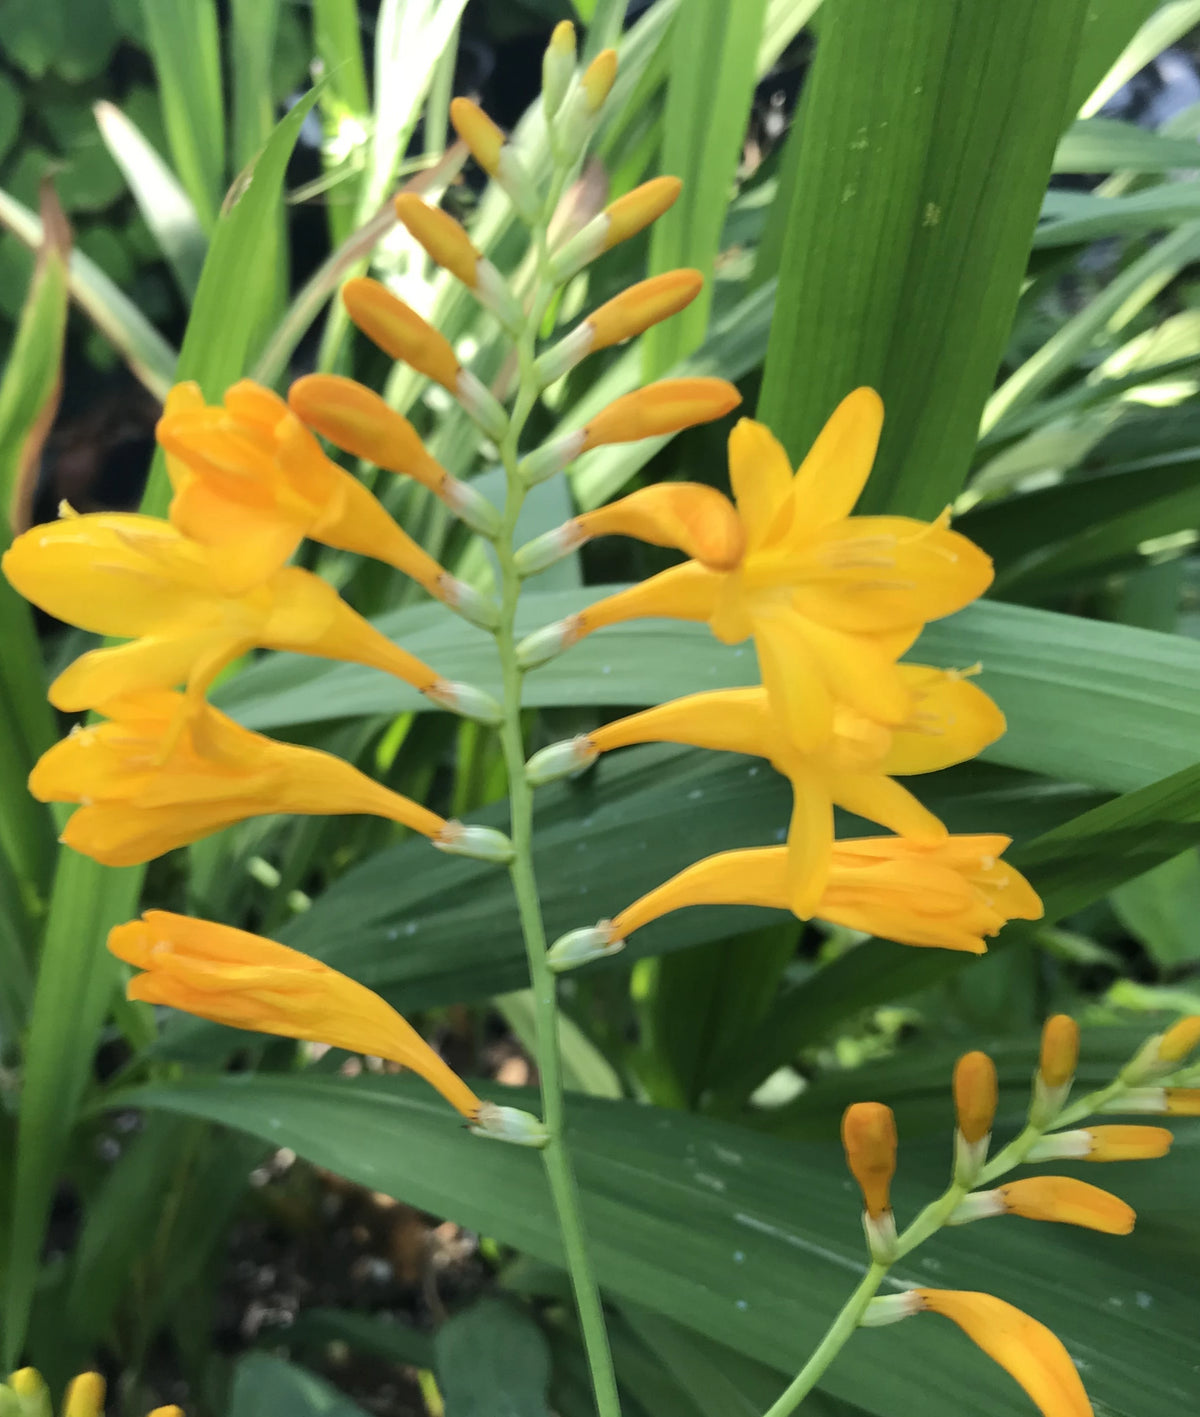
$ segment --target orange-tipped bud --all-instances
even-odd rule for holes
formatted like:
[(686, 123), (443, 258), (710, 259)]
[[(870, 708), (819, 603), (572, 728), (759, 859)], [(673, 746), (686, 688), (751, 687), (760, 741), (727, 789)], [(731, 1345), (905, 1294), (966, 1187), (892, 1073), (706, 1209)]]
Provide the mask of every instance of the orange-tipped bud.
[(62, 1417), (103, 1417), (106, 1386), (104, 1378), (97, 1372), (88, 1372), (73, 1378), (69, 1383), (65, 1392), (62, 1410)]
[(479, 165), (493, 177), (497, 172), (501, 151), (506, 141), (505, 134), (479, 106), (467, 98), (458, 97), (451, 102), (449, 112), (450, 120), (459, 137), (463, 140)]
[(618, 70), (618, 58), (615, 50), (610, 48), (601, 51), (589, 65), (582, 76), (581, 85), (588, 110), (593, 115), (599, 111), (611, 92)]
[(565, 244), (555, 255), (552, 264), (556, 280), (563, 282), (602, 253), (636, 234), (665, 213), (676, 201), (682, 188), (682, 182), (676, 177), (662, 176), (642, 184), (612, 203)]
[(1200, 1043), (1200, 1014), (1181, 1019), (1166, 1032), (1159, 1041), (1157, 1049), (1158, 1058), (1162, 1064), (1178, 1064), (1184, 1062)]
[(1100, 1188), (1074, 1178), (1043, 1176), (1014, 1181), (997, 1188), (1006, 1212), (1034, 1220), (1065, 1223), (1113, 1234), (1126, 1234), (1132, 1231), (1136, 1218), (1134, 1210), (1119, 1198)]
[(733, 505), (722, 493), (703, 484), (681, 482), (655, 484), (575, 518), (584, 540), (601, 535), (621, 534), (635, 537), (653, 545), (679, 548), (692, 558), (715, 570), (731, 570), (739, 563), (745, 548), (745, 533)]
[(844, 1114), (842, 1125), (842, 1138), (848, 1167), (861, 1189), (867, 1213), (871, 1219), (878, 1219), (890, 1210), (890, 1185), (896, 1169), (897, 1137), (894, 1114), (886, 1105), (873, 1102), (851, 1104)]
[(552, 124), (565, 98), (574, 74), (576, 59), (576, 37), (574, 27), (570, 21), (564, 20), (556, 25), (544, 56), (542, 72), (543, 78), (542, 101), (547, 122)]
[(1065, 1086), (1074, 1076), (1079, 1052), (1079, 1029), (1077, 1024), (1070, 1016), (1059, 1014), (1047, 1019), (1042, 1032), (1039, 1071), (1041, 1078), (1049, 1088), (1058, 1088)]
[(448, 270), (469, 288), (475, 289), (478, 282), (478, 267), (481, 257), (461, 224), (440, 208), (430, 205), (413, 193), (401, 193), (394, 202), (397, 217), (424, 248), (435, 262)]
[(1167, 1088), (1165, 1092), (1165, 1111), (1169, 1114), (1185, 1116), (1200, 1116), (1200, 1088)]
[(448, 341), (412, 309), (377, 281), (363, 277), (348, 280), (342, 288), (342, 300), (353, 323), (393, 359), (401, 360), (453, 393), (457, 392), (456, 386), (461, 366)]
[(741, 402), (741, 395), (732, 384), (718, 378), (684, 378), (661, 380), (616, 399), (585, 426), (580, 452), (599, 446), (666, 435), (725, 416)]
[(1038, 1141), (1028, 1153), (1026, 1159), (1031, 1162), (1050, 1160), (1069, 1159), (1103, 1162), (1159, 1158), (1167, 1153), (1173, 1141), (1173, 1134), (1164, 1127), (1136, 1125), (1099, 1125), (1093, 1127), (1049, 1134)]
[(991, 1131), (998, 1100), (996, 1067), (990, 1057), (981, 1051), (974, 1051), (960, 1057), (955, 1069), (953, 1085), (958, 1127), (967, 1142), (973, 1144), (982, 1140)]
[(601, 349), (624, 341), (683, 310), (699, 293), (703, 286), (703, 277), (698, 270), (683, 268), (668, 272), (633, 285), (597, 309), (586, 322), (594, 332), (592, 349)]

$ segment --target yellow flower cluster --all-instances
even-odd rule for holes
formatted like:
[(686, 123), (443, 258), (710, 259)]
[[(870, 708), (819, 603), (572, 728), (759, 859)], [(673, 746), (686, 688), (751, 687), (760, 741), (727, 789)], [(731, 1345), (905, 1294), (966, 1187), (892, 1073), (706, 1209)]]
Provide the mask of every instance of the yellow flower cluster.
[[(962, 672), (899, 662), (927, 622), (960, 609), (987, 589), (992, 575), (990, 559), (940, 518), (931, 524), (894, 516), (854, 517), (851, 512), (872, 467), (884, 413), (878, 395), (863, 387), (845, 397), (794, 475), (785, 452), (766, 427), (744, 418), (728, 440), (733, 504), (709, 488), (650, 488), (573, 521), (526, 549), (527, 563), (539, 567), (600, 531), (615, 531), (687, 550), (690, 559), (530, 636), (520, 649), (527, 666), (543, 662), (597, 629), (650, 615), (705, 622), (724, 644), (754, 641), (763, 682), (757, 687), (695, 694), (652, 708), (535, 754), (526, 771), (534, 784), (582, 769), (613, 747), (663, 741), (762, 756), (793, 785), (793, 808), (785, 847), (725, 852), (697, 863), (598, 926), (573, 932), (557, 942), (552, 955), (561, 969), (620, 948), (630, 932), (674, 909), (700, 903), (752, 904), (790, 909), (801, 918), (816, 916), (907, 944), (979, 952), (1008, 919), (1038, 919), (1042, 903), (1019, 873), (999, 859), (1009, 839), (995, 835), (952, 835), (896, 778), (940, 769), (970, 759), (1004, 732), (1004, 717), (991, 699)], [(897, 836), (834, 841), (835, 805), (891, 829)]]
[[(11, 1374), (6, 1383), (0, 1384), (0, 1417), (53, 1417), (49, 1391), (41, 1375), (34, 1368), (24, 1368)], [(106, 1386), (103, 1376), (93, 1371), (76, 1376), (67, 1386), (62, 1405), (62, 1417), (103, 1417)], [(182, 1409), (174, 1404), (155, 1408), (147, 1417), (183, 1417)]]
[[(983, 1052), (966, 1053), (955, 1067), (953, 1086), (956, 1115), (954, 1178), (949, 1190), (898, 1235), (889, 1196), (897, 1160), (897, 1131), (892, 1109), (878, 1102), (859, 1102), (846, 1109), (841, 1130), (847, 1163), (864, 1197), (863, 1223), (877, 1276), (943, 1225), (955, 1226), (1002, 1215), (1069, 1224), (1115, 1235), (1129, 1234), (1137, 1218), (1132, 1208), (1115, 1195), (1074, 1177), (1039, 1176), (986, 1185), (1021, 1163), (1063, 1159), (1099, 1162), (1159, 1158), (1168, 1152), (1173, 1134), (1160, 1126), (1075, 1124), (1099, 1111), (1196, 1113), (1200, 1108), (1200, 1089), (1145, 1088), (1143, 1082), (1177, 1072), (1200, 1041), (1200, 1017), (1188, 1017), (1148, 1042), (1110, 1085), (1067, 1109), (1079, 1048), (1079, 1027), (1065, 1014), (1046, 1021), (1026, 1129), (989, 1162), (988, 1156), (998, 1099), (996, 1069)], [(871, 1328), (926, 1312), (947, 1316), (1014, 1377), (1046, 1417), (1091, 1417), (1092, 1409), (1077, 1370), (1060, 1340), (1039, 1322), (1007, 1302), (986, 1293), (914, 1287), (870, 1302), (863, 1309), (858, 1323)]]

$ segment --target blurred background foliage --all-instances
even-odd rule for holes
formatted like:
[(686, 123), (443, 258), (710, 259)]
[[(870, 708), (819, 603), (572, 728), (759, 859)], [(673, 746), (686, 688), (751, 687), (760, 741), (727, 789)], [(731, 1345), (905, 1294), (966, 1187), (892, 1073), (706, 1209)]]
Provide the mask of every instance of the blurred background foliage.
[[(922, 637), (919, 656), (944, 665), (980, 662), (1011, 730), (982, 760), (931, 778), (921, 793), (955, 830), (1003, 830), (1049, 906), (1044, 924), (1009, 928), (982, 962), (747, 911), (689, 911), (644, 930), (625, 955), (562, 984), (573, 1137), (629, 1417), (737, 1417), (761, 1410), (840, 1304), (862, 1246), (835, 1138), (842, 1106), (872, 1096), (895, 1106), (903, 1135), (900, 1204), (920, 1205), (945, 1167), (953, 1057), (986, 1046), (1001, 1066), (1003, 1121), (1018, 1126), (1041, 1018), (1066, 1009), (1084, 1021), (1084, 1080), (1100, 1081), (1153, 1025), (1200, 1007), (1200, 283), (1200, 5), (1192, 0), (657, 0), (625, 6), (612, 0), (6, 0), (0, 32), (0, 484), (9, 532), (55, 509), (136, 505), (152, 458), (157, 403), (174, 378), (198, 378), (210, 400), (247, 373), (277, 387), (316, 367), (354, 372), (414, 418), (445, 465), (496, 492), (466, 420), (420, 382), (355, 342), (330, 295), (367, 261), (504, 384), (495, 328), (394, 229), (387, 198), (404, 181), (452, 207), (505, 272), (520, 271), (521, 247), (505, 204), (447, 144), (449, 97), (468, 92), (539, 154), (538, 63), (553, 22), (574, 17), (591, 52), (618, 42), (622, 73), (591, 165), (572, 200), (586, 213), (659, 171), (685, 177), (685, 200), (650, 236), (615, 249), (570, 287), (554, 318), (563, 326), (645, 272), (691, 263), (712, 277), (711, 305), (582, 367), (549, 392), (533, 433), (569, 426), (642, 379), (681, 368), (731, 377), (798, 455), (842, 392), (863, 381), (883, 390), (889, 416), (870, 508), (930, 516), (946, 503), (998, 565), (992, 596)], [(37, 1362), (53, 1380), (98, 1363), (127, 1412), (175, 1399), (201, 1413), (589, 1414), (591, 1400), (539, 1171), (527, 1155), (470, 1142), (417, 1087), (357, 1064), (125, 1004), (103, 931), (142, 904), (182, 909), (277, 936), (356, 975), (406, 1011), (461, 1070), (498, 1090), (530, 1084), (531, 1009), (508, 882), (477, 862), (437, 858), (377, 820), (260, 819), (140, 870), (108, 871), (56, 849), (54, 816), (23, 793), (28, 766), (57, 733), (43, 683), (87, 638), (38, 622), (0, 585), (0, 1221), (6, 1357)], [(1143, 1217), (1129, 1242), (981, 1227), (932, 1244), (912, 1278), (995, 1290), (1056, 1327), (1110, 1417), (1173, 1417), (1195, 1398), (1196, 1131), (1183, 1129), (1171, 1159), (1118, 1180)], [(538, 796), (538, 861), (550, 934), (595, 920), (706, 851), (775, 841), (787, 792), (762, 763), (646, 747)], [(246, 725), (335, 751), (438, 810), (502, 824), (504, 785), (492, 736), (399, 699), (396, 684), (352, 667), (267, 655), (229, 675), (216, 699)], [(753, 665), (698, 633), (648, 623), (601, 634), (528, 679), (531, 750), (639, 705), (754, 678)], [(1029, 1409), (1015, 1387), (936, 1327), (866, 1335), (811, 1401), (814, 1417), (958, 1417), (1016, 1417)], [(529, 500), (529, 536), (645, 481), (687, 476), (725, 487), (724, 426), (598, 452)], [(355, 605), (449, 677), (492, 682), (491, 645), (383, 567), (307, 551)], [(524, 617), (530, 630), (669, 562), (654, 548), (600, 543), (530, 583)], [(465, 578), (487, 585), (487, 560), (420, 491), (362, 468), (406, 527)], [(166, 505), (158, 469), (142, 506)]]

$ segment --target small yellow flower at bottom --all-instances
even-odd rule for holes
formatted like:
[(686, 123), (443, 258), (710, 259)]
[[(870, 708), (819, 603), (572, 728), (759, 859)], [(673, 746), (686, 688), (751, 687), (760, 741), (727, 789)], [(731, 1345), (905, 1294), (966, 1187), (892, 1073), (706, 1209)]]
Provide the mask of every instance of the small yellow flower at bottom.
[(115, 926), (108, 936), (108, 948), (117, 957), (143, 971), (131, 979), (126, 990), (130, 999), (169, 1006), (228, 1026), (316, 1042), (396, 1062), (419, 1074), (472, 1123), (478, 1119), (482, 1101), (401, 1016), (375, 992), (315, 959), (270, 940), (234, 928), (163, 911), (148, 911), (138, 920)]
[[(8, 1407), (1, 1398), (6, 1392), (16, 1397), (22, 1417), (38, 1417), (42, 1412), (48, 1417), (51, 1410), (48, 1392), (44, 1381), (35, 1369), (27, 1368), (13, 1373), (6, 1384), (0, 1384), (0, 1411), (8, 1413)], [(106, 1386), (104, 1378), (99, 1373), (90, 1372), (74, 1377), (67, 1386), (62, 1408), (62, 1417), (103, 1417)], [(174, 1404), (153, 1409), (147, 1417), (183, 1417), (183, 1410)]]
[[(816, 917), (901, 943), (985, 953), (985, 936), (994, 936), (1009, 919), (1038, 919), (1042, 913), (1042, 903), (1022, 874), (999, 859), (1010, 838), (994, 835), (950, 836), (940, 843), (924, 844), (900, 838), (865, 838), (835, 843), (827, 886), (813, 913)], [(592, 955), (612, 952), (635, 930), (669, 912), (689, 905), (750, 905), (789, 909), (790, 891), (787, 847), (734, 850), (700, 860), (592, 930), (565, 935), (550, 951), (551, 965), (570, 968)], [(590, 950), (581, 951), (575, 935), (595, 936)]]

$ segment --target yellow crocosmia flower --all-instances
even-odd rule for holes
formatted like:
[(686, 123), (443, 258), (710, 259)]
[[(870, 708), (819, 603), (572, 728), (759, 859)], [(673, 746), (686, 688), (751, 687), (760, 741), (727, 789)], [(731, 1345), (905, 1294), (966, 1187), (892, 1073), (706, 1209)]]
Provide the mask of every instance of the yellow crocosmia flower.
[(990, 558), (940, 520), (929, 524), (902, 517), (852, 517), (850, 513), (871, 469), (882, 421), (882, 402), (866, 387), (846, 396), (794, 476), (785, 451), (765, 426), (750, 420), (739, 421), (729, 438), (730, 476), (748, 547), (737, 569), (722, 574), (688, 562), (601, 601), (564, 624), (561, 647), (603, 626), (647, 615), (706, 621), (724, 643), (738, 643), (753, 635), (764, 682), (796, 745), (810, 751), (824, 745), (832, 732), (836, 704), (845, 703), (879, 723), (902, 724), (912, 703), (895, 663), (928, 621), (953, 613), (981, 594), (993, 578)]
[(144, 972), (132, 977), (126, 993), (132, 999), (173, 1007), (228, 1026), (321, 1043), (396, 1062), (420, 1074), (461, 1113), (474, 1121), (481, 1105), (475, 1094), (392, 1007), (373, 991), (315, 959), (267, 939), (230, 927), (162, 911), (147, 911), (140, 919), (113, 927), (107, 945), (114, 955)]
[(168, 395), (156, 435), (165, 450), (174, 493), (168, 519), (185, 535), (208, 546), (233, 547), (244, 565), (252, 548), (260, 552), (258, 565), (246, 564), (251, 586), (285, 564), (303, 537), (385, 562), (408, 575), (431, 594), (454, 604), (456, 580), (398, 526), (382, 505), (356, 478), (326, 457), (314, 436), (278, 395), (246, 379), (227, 390), (223, 405), (206, 406), (196, 384), (177, 385)]
[(697, 694), (672, 701), (594, 730), (580, 747), (588, 755), (636, 743), (668, 741), (765, 757), (793, 783), (793, 808), (788, 837), (790, 908), (803, 918), (813, 914), (827, 882), (834, 835), (834, 804), (910, 838), (932, 843), (946, 838), (946, 827), (893, 777), (935, 771), (972, 758), (1004, 732), (1005, 718), (987, 695), (957, 673), (918, 665), (899, 665), (897, 673), (911, 705), (906, 720), (890, 729), (849, 708), (840, 706), (834, 713), (832, 736), (824, 749), (813, 754), (797, 746), (790, 736), (790, 723), (775, 713), (765, 686)]
[[(985, 953), (984, 936), (994, 936), (1008, 919), (1040, 919), (1042, 902), (1019, 872), (998, 859), (1010, 839), (999, 835), (949, 836), (942, 842), (924, 844), (900, 838), (865, 838), (835, 843), (828, 882), (814, 912), (817, 917), (904, 944)], [(715, 855), (695, 863), (615, 916), (606, 928), (615, 941), (669, 912), (689, 905), (722, 904), (789, 908), (790, 881), (787, 847), (742, 849)]]
[(244, 728), (203, 702), (188, 716), (182, 695), (161, 691), (136, 694), (103, 706), (107, 721), (80, 728), (47, 751), (35, 766), (29, 780), (30, 791), (38, 800), (82, 803), (67, 823), (61, 841), (110, 867), (141, 863), (249, 817), (270, 814), (370, 814), (399, 822), (435, 840), (452, 824), (415, 802), (391, 791), (332, 754), (275, 741)]
[(58, 619), (102, 635), (130, 639), (132, 643), (87, 652), (61, 673), (48, 690), (51, 703), (67, 712), (88, 709), (143, 690), (187, 686), (190, 701), (197, 701), (225, 665), (257, 646), (364, 664), (393, 674), (424, 693), (436, 694), (445, 684), (431, 668), (390, 641), (343, 602), (331, 586), (303, 569), (284, 566), (247, 590), (241, 544), (205, 547), (165, 521), (139, 514), (100, 514), (68, 517), (17, 536), (0, 563), (10, 583), (24, 597)]
[(1008, 1303), (985, 1293), (917, 1288), (905, 1297), (918, 1313), (923, 1310), (950, 1318), (968, 1337), (1019, 1383), (1045, 1417), (1093, 1417), (1093, 1411), (1075, 1366), (1061, 1341), (1048, 1328)]
[(962, 1224), (994, 1216), (1015, 1215), (1034, 1220), (1064, 1223), (1112, 1234), (1129, 1234), (1134, 1227), (1136, 1215), (1132, 1208), (1119, 1198), (1100, 1188), (1077, 1179), (1057, 1176), (1040, 1176), (1010, 1182), (994, 1189), (971, 1193), (963, 1199), (952, 1215), (949, 1224)]

